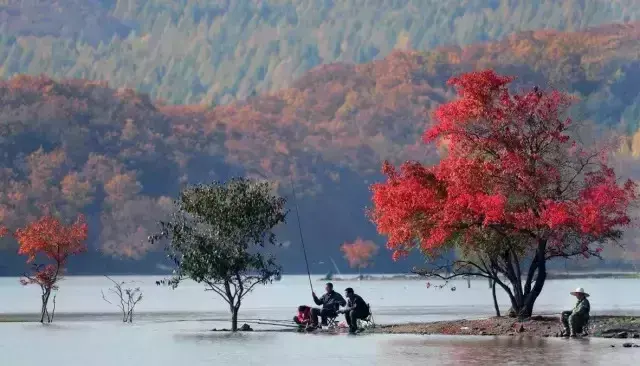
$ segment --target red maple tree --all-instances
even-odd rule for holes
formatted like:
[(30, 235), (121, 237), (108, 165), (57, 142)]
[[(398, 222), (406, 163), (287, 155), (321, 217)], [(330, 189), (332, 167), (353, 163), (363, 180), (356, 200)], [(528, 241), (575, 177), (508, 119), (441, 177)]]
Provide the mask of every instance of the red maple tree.
[(350, 267), (360, 269), (368, 267), (371, 263), (371, 258), (378, 252), (378, 246), (373, 242), (369, 240), (364, 240), (358, 237), (353, 243), (346, 243), (342, 244), (341, 249), (343, 252), (345, 257), (349, 263)]
[[(424, 142), (441, 144), (446, 141), (446, 155), (435, 166), (424, 166), (416, 162), (406, 162), (398, 170), (385, 161), (383, 168), (388, 180), (372, 185), (373, 205), (370, 215), (379, 232), (389, 237), (387, 246), (393, 250), (395, 260), (416, 247), (432, 259), (453, 248), (460, 248), (468, 256), (447, 265), (453, 271), (449, 278), (461, 275), (474, 275), (490, 278), (508, 293), (515, 315), (529, 317), (545, 282), (547, 260), (558, 257), (598, 256), (603, 244), (620, 238), (622, 229), (632, 221), (629, 215), (630, 204), (636, 199), (636, 186), (631, 180), (619, 185), (614, 172), (607, 164), (608, 149), (591, 149), (584, 146), (571, 136), (571, 119), (564, 117), (573, 98), (559, 91), (543, 91), (537, 88), (513, 94), (507, 88), (513, 78), (499, 75), (491, 70), (464, 74), (448, 81), (458, 92), (458, 98), (438, 107), (434, 115), (436, 123), (424, 133)], [(419, 273), (443, 278), (437, 267)]]
[[(55, 314), (55, 294), (53, 299), (54, 305), (53, 310), (49, 314), (48, 305), (52, 291), (58, 289), (58, 283), (62, 277), (69, 257), (86, 251), (85, 242), (87, 238), (88, 227), (83, 216), (79, 215), (73, 224), (66, 226), (56, 217), (49, 215), (45, 215), (37, 220), (16, 231), (14, 235), (19, 244), (18, 254), (27, 256), (27, 263), (32, 264), (32, 274), (26, 274), (20, 282), (24, 285), (35, 284), (39, 285), (42, 291), (41, 298), (41, 322), (52, 322)], [(43, 260), (49, 263), (36, 263), (36, 260)]]

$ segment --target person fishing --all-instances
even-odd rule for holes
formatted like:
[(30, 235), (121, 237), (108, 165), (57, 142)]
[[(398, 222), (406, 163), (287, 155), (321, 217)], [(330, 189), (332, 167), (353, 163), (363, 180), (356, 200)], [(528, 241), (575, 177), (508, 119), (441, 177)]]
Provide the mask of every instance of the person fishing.
[(362, 297), (356, 294), (352, 288), (348, 288), (345, 290), (345, 294), (348, 300), (346, 307), (338, 311), (340, 313), (344, 313), (345, 315), (346, 321), (349, 327), (349, 334), (355, 334), (357, 330), (357, 319), (366, 319), (369, 315), (370, 311), (369, 307)]
[(293, 321), (302, 328), (311, 328), (312, 326), (311, 308), (309, 306), (305, 305), (300, 305), (298, 308), (298, 313), (297, 315), (293, 317)]
[(585, 292), (583, 288), (577, 288), (576, 290), (569, 293), (578, 299), (577, 303), (572, 311), (565, 311), (561, 313), (561, 321), (564, 328), (562, 335), (566, 337), (576, 337), (578, 333), (582, 333), (584, 327), (587, 323), (589, 319), (590, 308), (590, 304), (587, 298), (589, 294)]
[(339, 308), (346, 305), (345, 299), (338, 293), (333, 290), (333, 284), (329, 282), (326, 284), (325, 289), (326, 293), (322, 297), (318, 298), (312, 290), (312, 296), (316, 305), (321, 305), (323, 309), (315, 308), (311, 308), (311, 315), (314, 326), (318, 327), (318, 316), (321, 317), (322, 326), (327, 326), (327, 318), (331, 317), (332, 318), (337, 316)]

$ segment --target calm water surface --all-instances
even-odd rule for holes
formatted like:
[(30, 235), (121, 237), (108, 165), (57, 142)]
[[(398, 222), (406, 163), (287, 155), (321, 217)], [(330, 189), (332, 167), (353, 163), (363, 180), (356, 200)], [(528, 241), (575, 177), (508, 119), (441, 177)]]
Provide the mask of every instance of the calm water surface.
[[(119, 324), (114, 306), (103, 301), (100, 290), (106, 291), (110, 284), (104, 277), (69, 277), (62, 284), (57, 300), (58, 321), (50, 326), (28, 323), (0, 323), (0, 343), (1, 365), (22, 366), (43, 364), (73, 366), (151, 365), (155, 366), (185, 364), (192, 365), (325, 365), (335, 363), (343, 365), (589, 365), (631, 365), (640, 355), (640, 348), (622, 349), (620, 341), (591, 339), (577, 340), (516, 338), (413, 336), (363, 334), (355, 337), (343, 335), (274, 333), (252, 333), (234, 334), (212, 333), (208, 329), (228, 326), (226, 304), (196, 283), (187, 283), (175, 290), (155, 286), (155, 277), (120, 277), (116, 279), (137, 281), (145, 296), (138, 309), (138, 322), (132, 325)], [(491, 294), (485, 281), (473, 281), (470, 290), (465, 281), (453, 283), (457, 290), (427, 288), (425, 281), (353, 281), (335, 283), (337, 291), (350, 286), (371, 303), (377, 323), (392, 323), (492, 316)], [(538, 313), (554, 313), (573, 306), (575, 300), (567, 292), (581, 285), (591, 294), (592, 313), (640, 313), (640, 293), (629, 289), (638, 289), (639, 280), (566, 280), (548, 281), (536, 309)], [(305, 276), (285, 276), (281, 282), (258, 289), (247, 298), (241, 310), (241, 318), (291, 319), (297, 305), (312, 302)], [(15, 278), (1, 278), (0, 283), (0, 312), (7, 316), (38, 312), (38, 289), (21, 287)], [(313, 281), (318, 293), (322, 291), (322, 282)], [(33, 344), (38, 344), (38, 352), (33, 351)], [(253, 328), (274, 328), (268, 325)]]

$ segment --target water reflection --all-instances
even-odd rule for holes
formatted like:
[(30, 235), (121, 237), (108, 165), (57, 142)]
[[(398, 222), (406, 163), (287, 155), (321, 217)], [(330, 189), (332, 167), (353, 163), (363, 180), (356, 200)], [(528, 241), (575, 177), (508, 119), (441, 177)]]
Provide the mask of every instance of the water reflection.
[[(384, 346), (384, 352), (396, 360), (405, 359), (408, 364), (415, 364), (414, 359), (430, 359), (429, 364), (446, 365), (621, 365), (630, 365), (631, 349), (621, 348), (621, 342), (601, 339), (544, 339), (529, 337), (450, 337), (430, 336), (418, 338), (412, 337), (389, 340)], [(617, 346), (612, 348), (612, 343)]]
[[(206, 331), (199, 322), (163, 323), (149, 323), (137, 326), (103, 322), (71, 322), (45, 327), (34, 324), (8, 323), (0, 324), (0, 350), (2, 365), (27, 366), (43, 364), (74, 366), (150, 365), (157, 366), (254, 365), (258, 366), (283, 365), (325, 366), (330, 365), (370, 365), (391, 366), (434, 365), (629, 365), (639, 353), (637, 348), (621, 348), (623, 341), (595, 339), (539, 339), (527, 337), (487, 337), (386, 335), (364, 334), (356, 336), (250, 332), (234, 334)], [(32, 350), (32, 344), (39, 344), (38, 353)], [(73, 346), (73, 352), (59, 352), (68, 349)]]
[(201, 333), (191, 333), (177, 334), (173, 335), (173, 339), (177, 342), (207, 342), (214, 343), (217, 345), (222, 345), (226, 343), (235, 345), (250, 341), (252, 343), (270, 342), (273, 341), (274, 337), (271, 333), (250, 333), (211, 332)]
[[(58, 305), (57, 323), (46, 327), (32, 323), (0, 323), (0, 366), (27, 366), (43, 364), (73, 366), (151, 365), (155, 366), (268, 365), (302, 365), (306, 366), (353, 365), (409, 366), (420, 365), (630, 365), (640, 354), (639, 348), (621, 348), (623, 341), (594, 339), (540, 339), (525, 337), (455, 337), (363, 334), (353, 337), (341, 335), (280, 333), (248, 333), (234, 334), (209, 332), (213, 328), (226, 328), (230, 326), (227, 306), (220, 300), (203, 291), (200, 285), (187, 285), (174, 291), (155, 286), (151, 278), (143, 278), (146, 301), (141, 302), (134, 325), (121, 323), (114, 308), (101, 299), (100, 290), (111, 285), (105, 278), (68, 278), (61, 290)], [(493, 304), (485, 282), (473, 283), (471, 290), (460, 284), (456, 292), (428, 291), (420, 281), (357, 281), (352, 283), (341, 282), (340, 287), (354, 287), (371, 301), (377, 323), (386, 323), (480, 317), (493, 315)], [(298, 304), (310, 301), (307, 277), (285, 276), (281, 282), (259, 289), (248, 298), (241, 311), (243, 318), (290, 319)], [(621, 308), (626, 313), (640, 311), (640, 292), (627, 290), (637, 285), (637, 280), (590, 280), (594, 314), (611, 313), (612, 309)], [(0, 311), (7, 320), (24, 318), (25, 313), (38, 313), (37, 289), (21, 287), (15, 279), (0, 279)], [(575, 304), (567, 291), (578, 286), (572, 281), (550, 281), (536, 307), (538, 312), (556, 313)], [(33, 344), (38, 344), (38, 352), (33, 352)], [(257, 329), (271, 326), (253, 326)]]

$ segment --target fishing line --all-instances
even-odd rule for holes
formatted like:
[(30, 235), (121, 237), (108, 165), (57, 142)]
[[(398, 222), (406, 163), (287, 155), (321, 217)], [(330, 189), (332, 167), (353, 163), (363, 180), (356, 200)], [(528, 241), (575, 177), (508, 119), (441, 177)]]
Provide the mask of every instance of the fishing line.
[(312, 293), (313, 292), (313, 288), (310, 273), (309, 265), (305, 246), (302, 232), (300, 219), (298, 206), (297, 201), (293, 179), (291, 176), (292, 195), (293, 194), (294, 201), (296, 212), (300, 237), (301, 242), (305, 260), (308, 277), (309, 282)]

